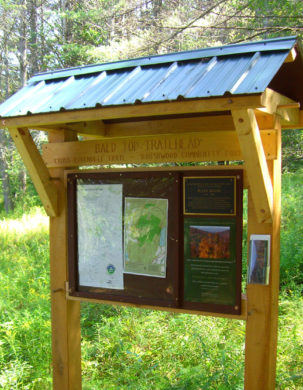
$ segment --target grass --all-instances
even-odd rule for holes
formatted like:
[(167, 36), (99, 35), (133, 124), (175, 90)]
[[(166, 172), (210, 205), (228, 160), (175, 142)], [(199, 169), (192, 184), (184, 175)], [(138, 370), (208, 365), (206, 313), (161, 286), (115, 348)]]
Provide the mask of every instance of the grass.
[[(82, 315), (83, 333), (83, 359), (84, 389), (166, 389), (243, 389), (243, 367), (244, 327), (243, 322), (205, 317), (141, 310), (130, 308), (114, 308), (107, 306), (101, 306), (83, 305)], [(98, 322), (94, 322), (94, 314), (96, 310), (100, 313)]]
[[(126, 390), (158, 390), (243, 389), (245, 323), (241, 321), (135, 309), (84, 303), (81, 310), (83, 390), (113, 389)], [(40, 209), (36, 208), (29, 214), (16, 218), (11, 217), (0, 220), (0, 389), (51, 389), (51, 354), (48, 239), (48, 220)], [(303, 275), (303, 248), (302, 237), (303, 215), (303, 192), (302, 188), (303, 169), (295, 174), (288, 173), (283, 176), (283, 212), (281, 242), (281, 283), (277, 372), (277, 389), (303, 389), (303, 299), (302, 295)]]
[(47, 267), (48, 263), (48, 235), (47, 218), (42, 214), (40, 209), (34, 209), (31, 214), (15, 219), (1, 220), (0, 225), (0, 245), (1, 249), (0, 270), (0, 388), (7, 389), (49, 389), (50, 377), (50, 319), (49, 284)]

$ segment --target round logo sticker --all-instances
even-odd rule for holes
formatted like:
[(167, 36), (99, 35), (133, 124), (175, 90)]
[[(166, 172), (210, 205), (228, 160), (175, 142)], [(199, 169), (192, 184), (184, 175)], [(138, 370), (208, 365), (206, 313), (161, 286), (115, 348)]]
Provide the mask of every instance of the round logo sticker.
[(109, 274), (113, 274), (115, 271), (115, 266), (111, 264), (110, 263), (107, 267), (107, 271)]

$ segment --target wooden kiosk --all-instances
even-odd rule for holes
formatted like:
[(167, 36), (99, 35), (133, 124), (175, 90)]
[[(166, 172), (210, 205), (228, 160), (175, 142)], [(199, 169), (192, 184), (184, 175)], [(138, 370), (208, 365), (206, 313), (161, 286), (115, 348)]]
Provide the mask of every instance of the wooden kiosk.
[[(278, 322), (281, 155), (281, 129), (303, 128), (303, 112), (299, 109), (303, 98), (303, 59), (296, 37), (285, 38), (186, 52), (52, 72), (34, 76), (27, 85), (0, 106), (2, 126), (8, 129), (21, 155), (50, 218), (50, 254), (53, 372), (53, 387), (58, 390), (81, 390), (80, 300), (87, 300), (154, 308), (178, 312), (227, 317), (246, 321), (245, 364), (245, 390), (274, 389)], [(182, 243), (175, 244), (167, 253), (171, 275), (177, 283), (175, 301), (165, 304), (159, 299), (134, 300), (130, 297), (99, 294), (93, 289), (86, 294), (81, 293), (77, 260), (77, 244), (69, 237), (78, 233), (70, 216), (74, 209), (75, 179), (90, 174), (77, 168), (93, 166), (95, 175), (105, 174), (106, 180), (117, 180), (121, 177), (132, 178), (134, 174), (143, 179), (152, 171), (159, 175), (173, 175), (179, 198), (173, 201), (182, 208), (182, 191), (178, 180), (195, 177), (201, 180), (216, 177), (241, 178), (242, 186), (248, 190), (248, 238), (258, 234), (270, 238), (269, 278), (260, 283), (248, 282), (246, 294), (241, 296), (238, 288), (239, 305), (234, 305), (232, 310), (222, 310), (222, 306), (185, 305)], [(30, 134), (31, 129), (47, 131), (48, 141), (40, 154)], [(241, 216), (242, 190), (239, 186), (235, 210), (230, 215)], [(191, 206), (185, 206), (183, 215), (191, 214)], [(166, 163), (192, 163), (182, 167)], [(167, 273), (159, 282), (166, 286)], [(174, 242), (184, 235), (178, 230)], [(74, 255), (77, 263), (67, 262)], [(239, 243), (241, 236), (237, 232), (235, 240)], [(124, 275), (125, 283), (133, 277)], [(217, 212), (216, 225), (222, 214)], [(130, 188), (127, 196), (135, 196)], [(214, 162), (202, 166), (200, 162)], [(134, 164), (137, 168), (129, 168), (128, 164)], [(181, 216), (178, 226), (183, 224)]]

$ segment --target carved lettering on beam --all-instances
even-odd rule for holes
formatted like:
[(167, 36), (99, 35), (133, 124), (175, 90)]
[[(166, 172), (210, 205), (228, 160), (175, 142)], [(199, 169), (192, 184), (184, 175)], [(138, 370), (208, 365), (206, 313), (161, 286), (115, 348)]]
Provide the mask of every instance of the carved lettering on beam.
[[(135, 163), (195, 162), (208, 161), (220, 161), (243, 160), (243, 158), (236, 132), (226, 132), (209, 132), (169, 135), (115, 138), (111, 138), (100, 140), (76, 142), (56, 143), (43, 145), (43, 157), (48, 167), (72, 167), (78, 165), (82, 166)], [(262, 132), (262, 140), (265, 145), (267, 159), (272, 159), (276, 157), (275, 130), (267, 130)]]

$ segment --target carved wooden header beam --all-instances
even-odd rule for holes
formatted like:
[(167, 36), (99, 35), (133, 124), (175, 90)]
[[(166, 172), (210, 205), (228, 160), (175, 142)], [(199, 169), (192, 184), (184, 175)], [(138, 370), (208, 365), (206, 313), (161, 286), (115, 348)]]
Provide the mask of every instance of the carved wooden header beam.
[[(236, 132), (210, 132), (183, 134), (166, 135), (135, 137), (114, 138), (77, 142), (43, 144), (43, 158), (48, 168), (59, 167), (72, 167), (80, 165), (97, 165), (145, 163), (190, 162), (217, 161), (244, 160)], [(276, 135), (274, 130), (262, 130), (261, 135), (265, 150), (266, 159), (276, 159)]]

